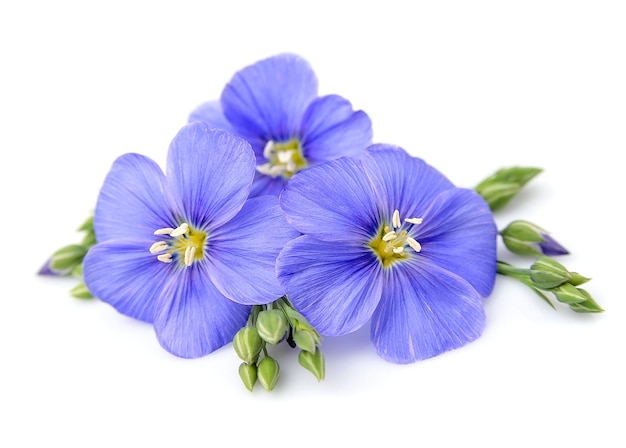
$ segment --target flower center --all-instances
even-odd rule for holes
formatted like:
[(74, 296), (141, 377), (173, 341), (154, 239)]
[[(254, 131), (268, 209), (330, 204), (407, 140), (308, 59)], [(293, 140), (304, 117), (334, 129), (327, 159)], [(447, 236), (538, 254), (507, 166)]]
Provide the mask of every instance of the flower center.
[(307, 161), (303, 155), (301, 143), (298, 139), (292, 139), (285, 142), (276, 142), (272, 140), (268, 141), (264, 149), (263, 155), (268, 162), (257, 166), (256, 168), (259, 173), (275, 178), (282, 175), (286, 180), (308, 165)]
[(151, 254), (157, 254), (157, 260), (166, 263), (171, 263), (175, 256), (187, 267), (191, 266), (194, 261), (202, 259), (204, 255), (204, 251), (207, 239), (207, 233), (191, 228), (187, 223), (184, 222), (176, 228), (164, 228), (158, 229), (153, 233), (156, 235), (169, 235), (170, 239), (160, 240), (154, 243), (149, 249)]
[(389, 267), (393, 263), (407, 258), (408, 255), (406, 250), (407, 246), (415, 252), (421, 252), (421, 245), (413, 238), (408, 235), (413, 226), (422, 223), (422, 218), (405, 218), (404, 221), (408, 225), (408, 229), (403, 229), (404, 225), (400, 218), (399, 212), (397, 209), (393, 212), (391, 227), (386, 223), (382, 224), (376, 235), (369, 243), (369, 245), (377, 256), (385, 268)]

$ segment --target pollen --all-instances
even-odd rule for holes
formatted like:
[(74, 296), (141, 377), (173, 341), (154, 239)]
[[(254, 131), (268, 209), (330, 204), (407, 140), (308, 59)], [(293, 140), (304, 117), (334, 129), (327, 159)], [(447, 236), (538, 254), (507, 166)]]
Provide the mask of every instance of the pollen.
[(263, 155), (268, 162), (256, 166), (258, 173), (275, 178), (281, 176), (287, 180), (297, 172), (309, 165), (303, 154), (301, 143), (298, 139), (292, 139), (285, 142), (277, 142), (273, 140), (269, 140), (264, 148)]
[(398, 261), (404, 260), (409, 257), (411, 252), (417, 253), (421, 252), (422, 248), (421, 244), (411, 235), (413, 231), (413, 227), (422, 223), (424, 219), (412, 217), (404, 219), (404, 224), (400, 217), (400, 213), (397, 209), (392, 213), (391, 227), (386, 223), (381, 225), (376, 235), (370, 241), (368, 245), (378, 257), (382, 264), (386, 268)]
[(157, 254), (157, 260), (164, 263), (171, 263), (175, 261), (186, 267), (192, 266), (194, 262), (201, 260), (204, 256), (206, 249), (208, 238), (206, 232), (193, 228), (187, 222), (183, 222), (176, 227), (166, 227), (158, 229), (153, 234), (166, 237), (166, 238), (153, 243), (149, 249), (150, 254)]

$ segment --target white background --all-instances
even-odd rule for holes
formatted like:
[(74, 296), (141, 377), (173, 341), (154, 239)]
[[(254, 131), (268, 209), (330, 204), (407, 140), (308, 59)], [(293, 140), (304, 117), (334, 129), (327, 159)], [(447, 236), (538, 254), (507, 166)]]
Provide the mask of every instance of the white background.
[[(274, 446), (567, 447), (625, 447), (625, 331), (623, 194), (626, 109), (626, 8), (621, 1), (463, 1), (459, 2), (339, 1), (265, 1), (141, 2), (3, 2), (0, 8), (0, 100), (1, 194), (3, 237), (0, 324), (0, 447)], [(75, 280), (38, 277), (36, 273), (51, 252), (81, 238), (76, 229), (93, 208), (100, 185), (114, 159), (125, 152), (141, 152), (163, 164), (168, 144), (196, 105), (217, 97), (234, 72), (257, 60), (288, 50), (307, 58), (320, 78), (320, 94), (339, 93), (372, 116), (375, 142), (396, 143), (435, 166), (458, 185), (471, 187), (500, 167), (520, 165), (545, 168), (497, 219), (500, 227), (517, 218), (528, 219), (546, 228), (573, 253), (560, 259), (568, 268), (594, 278), (586, 287), (607, 311), (601, 315), (578, 315), (562, 305), (554, 312), (527, 288), (508, 278), (498, 277), (494, 293), (486, 300), (487, 326), (481, 338), (463, 348), (423, 362), (400, 366), (379, 360), (369, 342), (367, 329), (348, 336), (323, 340), (328, 376), (321, 384), (297, 364), (296, 354), (285, 347), (275, 351), (283, 374), (274, 392), (246, 391), (237, 374), (238, 359), (229, 345), (202, 359), (182, 360), (161, 349), (150, 326), (122, 316), (101, 301), (80, 301), (67, 295)]]

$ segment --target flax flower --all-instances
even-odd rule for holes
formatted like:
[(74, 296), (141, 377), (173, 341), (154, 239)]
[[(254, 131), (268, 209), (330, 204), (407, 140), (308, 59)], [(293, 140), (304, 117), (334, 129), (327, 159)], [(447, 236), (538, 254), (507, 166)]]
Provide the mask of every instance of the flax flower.
[(285, 53), (264, 59), (237, 72), (224, 88), (219, 100), (205, 103), (192, 112), (189, 118), (191, 122), (202, 121), (216, 128), (226, 129), (250, 142), (256, 154), (257, 171), (251, 194), (255, 196), (264, 193), (278, 195), (289, 178), (302, 169), (343, 156), (356, 156), (371, 143), (372, 135), (371, 119), (362, 111), (354, 111), (350, 102), (339, 95), (318, 96), (318, 80), (309, 63), (298, 55)]
[(371, 339), (380, 357), (395, 363), (408, 363), (431, 357), (464, 345), (480, 336), (485, 324), (483, 301), (492, 291), (496, 274), (496, 245), (497, 229), (488, 205), (475, 191), (456, 187), (440, 173), (420, 159), (412, 157), (400, 148), (388, 145), (373, 145), (359, 158), (341, 158), (299, 173), (292, 178), (279, 198), (288, 221), (303, 234), (287, 243), (277, 260), (277, 272), (290, 301), (322, 335), (337, 336), (353, 332), (370, 322)]
[(92, 294), (130, 317), (153, 323), (157, 338), (165, 349), (180, 357), (193, 358), (207, 354), (231, 341), (236, 331), (245, 324), (251, 305), (271, 302), (283, 294), (275, 274), (275, 259), (285, 242), (297, 234), (285, 221), (276, 196), (264, 196), (247, 200), (255, 169), (255, 157), (247, 141), (222, 130), (214, 130), (201, 123), (193, 123), (182, 128), (172, 142), (167, 156), (166, 173), (152, 160), (139, 154), (125, 154), (116, 160), (106, 178), (99, 194), (94, 216), (94, 226), (97, 242), (84, 259), (84, 281)]

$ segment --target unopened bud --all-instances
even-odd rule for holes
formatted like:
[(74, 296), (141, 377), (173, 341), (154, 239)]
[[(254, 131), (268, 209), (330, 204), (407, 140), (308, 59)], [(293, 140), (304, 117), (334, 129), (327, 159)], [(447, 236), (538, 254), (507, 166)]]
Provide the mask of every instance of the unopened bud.
[(316, 349), (316, 345), (320, 342), (313, 331), (308, 330), (304, 330), (294, 330), (293, 338), (297, 346), (301, 349), (309, 352), (314, 353)]
[(300, 365), (309, 371), (316, 377), (318, 381), (322, 381), (325, 376), (325, 361), (323, 355), (318, 347), (315, 352), (311, 352), (303, 350), (299, 352), (298, 360)]
[(250, 364), (255, 362), (262, 348), (263, 342), (256, 328), (254, 327), (242, 327), (236, 334), (233, 339), (233, 346), (239, 358), (245, 362)]
[(274, 359), (268, 356), (267, 356), (259, 362), (257, 370), (258, 380), (267, 391), (272, 391), (277, 383), (279, 378), (279, 372), (280, 370), (278, 362)]
[(260, 337), (269, 344), (276, 344), (282, 340), (286, 334), (288, 323), (284, 314), (281, 310), (275, 309), (262, 311), (258, 315), (256, 325)]
[(522, 220), (516, 220), (511, 223), (504, 229), (500, 233), (503, 239), (504, 244), (511, 252), (522, 255), (529, 255), (533, 256), (538, 255), (563, 255), (568, 254), (568, 251), (549, 235), (547, 231), (536, 225), (530, 222)]
[(478, 184), (475, 189), (485, 200), (490, 207), (492, 211), (500, 209), (506, 205), (521, 189), (524, 185), (543, 170), (531, 167), (511, 167), (501, 169)]
[(85, 246), (81, 245), (73, 244), (64, 247), (56, 251), (51, 257), (49, 267), (52, 271), (59, 273), (61, 275), (69, 274), (77, 265), (81, 263), (88, 250)]
[(82, 282), (80, 283), (70, 290), (70, 295), (76, 298), (83, 299), (90, 299), (94, 297), (83, 282)]
[(530, 277), (535, 286), (541, 289), (548, 290), (568, 282), (571, 278), (571, 274), (563, 265), (548, 257), (542, 256), (531, 266)]
[(257, 366), (254, 364), (249, 364), (244, 362), (240, 364), (238, 371), (240, 377), (246, 388), (250, 391), (252, 391), (255, 384), (258, 376), (257, 371)]
[(584, 301), (577, 303), (570, 304), (570, 308), (574, 311), (580, 313), (599, 313), (604, 311), (599, 305), (591, 296), (586, 290), (579, 288), (578, 290), (580, 294), (587, 298)]
[(583, 302), (589, 298), (577, 288), (569, 283), (566, 283), (552, 290), (558, 301), (568, 304), (575, 304)]

